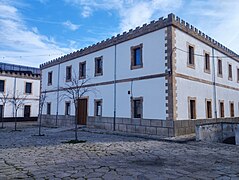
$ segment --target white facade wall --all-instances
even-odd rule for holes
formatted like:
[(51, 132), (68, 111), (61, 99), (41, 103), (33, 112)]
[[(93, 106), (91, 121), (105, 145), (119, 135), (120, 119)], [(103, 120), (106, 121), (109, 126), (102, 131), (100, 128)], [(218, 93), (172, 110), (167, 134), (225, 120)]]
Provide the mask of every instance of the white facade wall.
[[(239, 66), (239, 62), (223, 54), (202, 42), (193, 37), (188, 35), (180, 30), (176, 29), (176, 49), (176, 68), (176, 72), (185, 76), (194, 78), (196, 80), (191, 80), (186, 78), (176, 77), (177, 91), (177, 115), (178, 113), (177, 119), (182, 120), (189, 119), (188, 97), (196, 97), (196, 109), (197, 119), (201, 119), (206, 118), (206, 110), (205, 99), (212, 99), (212, 117), (215, 118), (215, 109), (213, 84), (213, 78), (215, 73), (216, 93), (216, 103), (217, 117), (220, 117), (219, 104), (219, 100), (224, 100), (224, 107), (225, 117), (230, 117), (229, 101), (234, 101), (234, 112), (235, 116), (239, 117), (239, 91), (232, 88), (239, 88), (239, 84), (237, 81), (237, 69)], [(195, 68), (191, 68), (187, 66), (188, 56), (188, 44), (194, 45), (195, 59)], [(204, 51), (208, 52), (212, 57), (214, 52), (214, 59), (210, 56), (210, 74), (205, 72), (204, 71)], [(217, 62), (218, 58), (222, 60), (223, 77), (218, 77), (218, 64)], [(228, 63), (232, 64), (232, 81), (228, 79)], [(199, 81), (203, 79), (203, 82)]]
[[(59, 75), (59, 87), (66, 87), (65, 77), (66, 75), (66, 66), (72, 66), (73, 70), (73, 76), (75, 72), (78, 78), (79, 76), (79, 63), (85, 61), (86, 61), (86, 75), (91, 78), (89, 84), (96, 83), (102, 83), (112, 81), (114, 81), (115, 51), (116, 49), (116, 80), (124, 80), (124, 81), (116, 84), (116, 116), (119, 117), (131, 118), (131, 96), (136, 97), (143, 97), (143, 118), (148, 119), (166, 119), (165, 81), (165, 77), (161, 77), (150, 79), (130, 81), (134, 78), (165, 73), (165, 29), (162, 29), (136, 38), (116, 45), (90, 54), (45, 69), (42, 69), (42, 91), (49, 91), (47, 94), (47, 98), (46, 102), (51, 103), (51, 115), (57, 115), (57, 98), (58, 76)], [(94, 116), (94, 99), (102, 99), (103, 102), (102, 107), (102, 117), (114, 117), (114, 83), (105, 85), (101, 85), (93, 87), (97, 90), (97, 94), (89, 93), (84, 96), (88, 96), (88, 116)], [(131, 52), (130, 47), (138, 45), (142, 43), (143, 45), (143, 68), (131, 70), (130, 68), (131, 60)], [(101, 76), (94, 77), (95, 65), (95, 58), (103, 55), (103, 75)], [(69, 101), (66, 99), (58, 102), (59, 115), (65, 115), (65, 101)], [(53, 71), (53, 83), (49, 86), (47, 85), (48, 77), (48, 72)], [(73, 104), (71, 104), (71, 115), (75, 115)], [(43, 114), (46, 114), (46, 104), (43, 110)], [(65, 92), (60, 92), (58, 97), (62, 96), (60, 94)], [(132, 94), (127, 94), (129, 90)], [(57, 72), (60, 68), (60, 73)]]
[[(16, 97), (26, 97), (24, 103), (24, 105), (30, 105), (31, 107), (30, 113), (30, 117), (37, 117), (38, 115), (39, 104), (40, 84), (40, 79), (30, 78), (31, 77), (24, 78), (24, 76), (18, 76), (10, 75), (5, 74), (0, 76), (0, 80), (4, 80), (5, 82), (5, 94), (9, 94), (8, 98), (8, 102), (5, 107), (4, 112), (4, 117), (13, 117), (14, 109), (12, 102), (12, 100), (14, 92), (15, 92)], [(32, 83), (32, 93), (30, 94), (25, 94), (25, 86), (26, 82), (31, 83)], [(24, 106), (23, 106), (19, 108), (18, 112), (17, 117), (24, 117)], [(0, 94), (0, 99), (2, 96), (2, 94)], [(0, 105), (2, 105), (2, 103), (0, 100)]]

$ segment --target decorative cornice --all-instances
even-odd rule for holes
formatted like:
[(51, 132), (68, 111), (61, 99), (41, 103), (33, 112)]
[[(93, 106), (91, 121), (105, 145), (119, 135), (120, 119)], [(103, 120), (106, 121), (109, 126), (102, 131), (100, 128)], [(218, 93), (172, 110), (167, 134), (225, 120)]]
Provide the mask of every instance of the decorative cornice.
[(0, 71), (0, 76), (11, 77), (13, 77), (27, 79), (40, 80), (40, 74), (35, 74), (20, 72), (4, 71)]
[(136, 27), (135, 30), (131, 29), (127, 32), (123, 32), (122, 34), (118, 34), (117, 36), (112, 36), (112, 37), (92, 45), (71, 53), (52, 60), (47, 62), (40, 65), (40, 69), (45, 69), (64, 62), (69, 61), (73, 59), (78, 58), (97, 51), (113, 46), (118, 44), (138, 37), (158, 30), (172, 25), (186, 33), (192, 36), (205, 43), (226, 55), (235, 60), (239, 62), (239, 55), (229, 49), (205, 34), (196, 28), (173, 14), (169, 14), (167, 18), (163, 18), (163, 17), (160, 18), (156, 21), (152, 21), (148, 24), (145, 24), (140, 27)]

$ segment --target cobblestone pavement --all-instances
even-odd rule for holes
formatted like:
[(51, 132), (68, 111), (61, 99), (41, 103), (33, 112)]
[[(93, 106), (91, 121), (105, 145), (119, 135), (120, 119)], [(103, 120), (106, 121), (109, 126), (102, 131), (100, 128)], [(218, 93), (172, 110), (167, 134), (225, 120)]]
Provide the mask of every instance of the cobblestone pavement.
[(37, 127), (24, 124), (18, 128), (22, 131), (13, 131), (10, 123), (8, 127), (4, 129), (0, 129), (0, 179), (84, 179), (137, 179), (141, 180), (156, 179), (239, 179), (239, 146), (222, 144), (211, 144), (203, 142), (194, 142), (182, 143), (166, 142), (133, 137), (129, 137), (105, 134), (101, 134), (86, 132), (78, 132), (79, 139), (88, 141), (86, 143), (74, 144), (67, 144), (63, 142), (74, 138), (74, 131), (66, 130), (59, 128), (55, 129), (43, 128), (43, 132), (46, 136), (33, 136), (37, 134)]

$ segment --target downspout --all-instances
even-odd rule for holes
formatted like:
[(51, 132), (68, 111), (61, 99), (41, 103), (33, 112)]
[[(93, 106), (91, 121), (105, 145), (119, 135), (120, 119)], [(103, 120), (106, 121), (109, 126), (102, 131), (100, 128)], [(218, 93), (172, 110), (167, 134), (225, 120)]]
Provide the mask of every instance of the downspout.
[(214, 48), (212, 48), (212, 52), (213, 62), (212, 60), (213, 64), (213, 74), (212, 72), (213, 76), (213, 91), (214, 105), (214, 114), (216, 121), (217, 119), (217, 101), (216, 86), (216, 80), (215, 67), (215, 63), (214, 52)]
[(113, 126), (113, 131), (117, 130), (115, 129), (116, 123), (116, 61), (117, 63), (116, 58), (116, 54), (117, 56), (116, 51), (116, 45), (115, 43), (115, 47), (114, 62), (114, 111)]
[(56, 120), (55, 125), (57, 128), (58, 123), (59, 109), (59, 87), (60, 73), (60, 62), (58, 65), (58, 74), (57, 89), (57, 103), (56, 116)]

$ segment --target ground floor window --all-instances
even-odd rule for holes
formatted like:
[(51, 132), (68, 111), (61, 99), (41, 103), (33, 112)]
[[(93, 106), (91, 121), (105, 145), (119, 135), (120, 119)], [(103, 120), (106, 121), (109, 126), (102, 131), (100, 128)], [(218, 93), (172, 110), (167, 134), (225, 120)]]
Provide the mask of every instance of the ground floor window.
[(221, 101), (219, 103), (220, 116), (222, 119), (225, 115), (224, 114), (224, 103), (225, 102)]
[(50, 115), (51, 113), (51, 103), (47, 103), (47, 115)]
[(30, 117), (31, 111), (31, 106), (29, 105), (25, 105), (24, 108), (24, 117)]
[(189, 119), (196, 119), (196, 98), (194, 97), (189, 97), (188, 99), (188, 103), (189, 115)]
[(234, 103), (232, 102), (230, 102), (230, 116), (233, 117), (234, 117)]
[(102, 116), (102, 99), (99, 99), (95, 100), (95, 114), (94, 112), (95, 116)]
[(70, 102), (65, 102), (65, 115), (70, 115), (71, 112), (69, 111), (71, 110), (70, 107)]
[(212, 118), (212, 104), (211, 100), (206, 100), (206, 118)]
[(143, 98), (141, 97), (136, 97), (138, 98), (133, 98), (131, 104), (131, 110), (132, 118), (142, 118), (143, 116)]
[(0, 105), (0, 118), (4, 117), (3, 116), (3, 105)]

